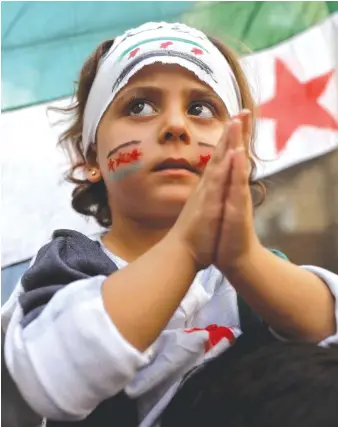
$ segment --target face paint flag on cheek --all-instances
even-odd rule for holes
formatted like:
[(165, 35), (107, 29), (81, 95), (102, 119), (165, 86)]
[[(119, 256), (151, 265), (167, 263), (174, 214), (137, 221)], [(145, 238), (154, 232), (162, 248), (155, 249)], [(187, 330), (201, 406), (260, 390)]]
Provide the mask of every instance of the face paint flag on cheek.
[[(122, 179), (139, 170), (143, 166), (142, 155), (141, 149), (134, 148), (128, 151), (121, 151), (117, 152), (113, 157), (109, 157), (108, 162), (109, 179), (113, 180), (118, 180)], [(111, 152), (108, 156), (112, 156)], [(127, 144), (123, 144), (124, 147)]]

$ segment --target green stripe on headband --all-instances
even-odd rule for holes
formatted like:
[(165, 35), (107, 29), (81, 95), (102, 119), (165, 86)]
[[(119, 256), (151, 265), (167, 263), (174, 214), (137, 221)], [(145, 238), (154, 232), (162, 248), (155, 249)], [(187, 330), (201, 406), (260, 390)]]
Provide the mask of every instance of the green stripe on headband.
[(142, 41), (134, 45), (127, 49), (123, 52), (122, 53), (119, 58), (120, 62), (124, 56), (137, 47), (141, 45), (155, 41), (162, 41), (160, 40), (167, 41), (177, 41), (189, 44), (191, 44), (200, 48), (206, 52), (209, 53), (207, 49), (196, 42), (189, 40), (181, 38), (175, 37), (159, 37), (157, 38), (153, 38), (145, 40)]

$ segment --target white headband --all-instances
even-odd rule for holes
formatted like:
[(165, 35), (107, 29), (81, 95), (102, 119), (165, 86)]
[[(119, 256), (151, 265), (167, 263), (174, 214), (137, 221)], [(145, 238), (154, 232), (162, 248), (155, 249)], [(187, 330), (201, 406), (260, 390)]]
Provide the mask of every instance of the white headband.
[(240, 91), (234, 75), (227, 61), (221, 53), (208, 39), (202, 32), (179, 23), (172, 24), (162, 22), (160, 23), (147, 23), (135, 29), (129, 30), (122, 35), (116, 38), (114, 44), (100, 62), (99, 68), (90, 91), (86, 105), (84, 115), (82, 139), (84, 154), (86, 154), (91, 144), (95, 142), (97, 128), (104, 113), (117, 94), (127, 83), (132, 76), (145, 66), (157, 62), (168, 64), (177, 64), (191, 71), (202, 81), (209, 85), (222, 100), (231, 116), (237, 115), (241, 108)]

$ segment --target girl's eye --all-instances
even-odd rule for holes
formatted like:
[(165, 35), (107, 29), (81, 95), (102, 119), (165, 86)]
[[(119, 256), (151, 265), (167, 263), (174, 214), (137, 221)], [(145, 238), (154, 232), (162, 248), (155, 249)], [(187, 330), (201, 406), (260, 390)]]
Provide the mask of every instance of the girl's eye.
[(135, 101), (128, 109), (129, 115), (132, 116), (145, 116), (150, 115), (155, 113), (155, 110), (151, 104), (145, 101)]
[(202, 103), (193, 103), (195, 104), (191, 105), (188, 111), (189, 114), (200, 117), (205, 118), (210, 118), (214, 117), (214, 109), (210, 106), (208, 106)]

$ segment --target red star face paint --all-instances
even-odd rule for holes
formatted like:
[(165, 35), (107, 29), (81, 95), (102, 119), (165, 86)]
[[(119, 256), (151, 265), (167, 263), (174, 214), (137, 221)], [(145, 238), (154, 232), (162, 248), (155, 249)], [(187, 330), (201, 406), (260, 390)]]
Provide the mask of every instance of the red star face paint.
[(200, 159), (198, 164), (197, 165), (198, 168), (204, 168), (207, 164), (211, 158), (211, 154), (208, 154), (204, 155), (200, 155)]
[(131, 141), (124, 143), (109, 152), (107, 156), (108, 162), (109, 178), (113, 180), (119, 180), (135, 172), (141, 168), (143, 164), (142, 160), (142, 151), (137, 147), (131, 147), (135, 145), (139, 145), (142, 141)]
[(198, 145), (201, 147), (205, 147), (206, 149), (199, 157), (199, 162), (197, 163), (197, 167), (201, 169), (204, 169), (210, 160), (212, 155), (212, 152), (210, 152), (210, 149), (214, 150), (215, 148), (215, 146), (211, 144), (202, 142), (198, 142)]

